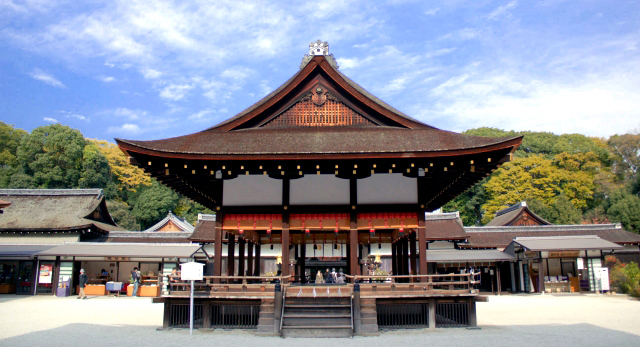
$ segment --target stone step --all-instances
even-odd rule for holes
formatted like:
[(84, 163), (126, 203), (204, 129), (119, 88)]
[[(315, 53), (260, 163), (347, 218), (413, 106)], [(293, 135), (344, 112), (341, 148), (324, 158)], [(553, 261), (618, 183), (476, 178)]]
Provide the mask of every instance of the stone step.
[(348, 338), (353, 336), (353, 332), (350, 326), (345, 326), (335, 325), (333, 326), (322, 326), (324, 327), (309, 326), (282, 327), (282, 337), (305, 338)]

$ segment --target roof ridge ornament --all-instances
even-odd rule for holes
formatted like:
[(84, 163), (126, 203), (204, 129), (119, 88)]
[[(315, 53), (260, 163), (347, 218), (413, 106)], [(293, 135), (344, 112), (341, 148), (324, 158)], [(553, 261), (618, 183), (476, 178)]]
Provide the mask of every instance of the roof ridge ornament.
[(330, 64), (332, 66), (336, 69), (338, 69), (337, 63), (332, 54), (329, 53), (329, 45), (327, 41), (318, 40), (310, 42), (309, 47), (309, 53), (304, 56), (301, 64), (300, 69), (304, 68), (312, 59), (315, 56), (324, 56)]

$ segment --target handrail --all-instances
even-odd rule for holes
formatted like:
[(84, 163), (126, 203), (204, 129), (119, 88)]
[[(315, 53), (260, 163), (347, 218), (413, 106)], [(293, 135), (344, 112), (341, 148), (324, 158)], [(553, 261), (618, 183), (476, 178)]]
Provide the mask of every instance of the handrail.
[(284, 311), (286, 298), (286, 287), (283, 286), (282, 289), (282, 293), (283, 297), (282, 304), (280, 322), (279, 328), (280, 332), (280, 336), (282, 336), (282, 328), (284, 315)]
[(353, 292), (352, 292), (350, 297), (351, 301), (351, 324), (352, 334), (354, 331), (354, 307)]

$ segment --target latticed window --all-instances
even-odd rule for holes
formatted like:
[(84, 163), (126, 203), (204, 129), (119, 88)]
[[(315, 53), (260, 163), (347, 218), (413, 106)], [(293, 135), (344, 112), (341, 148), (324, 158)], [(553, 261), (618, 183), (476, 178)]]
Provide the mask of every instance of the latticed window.
[(329, 93), (321, 94), (314, 94), (310, 92), (278, 116), (263, 125), (263, 127), (310, 127), (333, 126), (349, 126), (376, 125), (346, 105)]

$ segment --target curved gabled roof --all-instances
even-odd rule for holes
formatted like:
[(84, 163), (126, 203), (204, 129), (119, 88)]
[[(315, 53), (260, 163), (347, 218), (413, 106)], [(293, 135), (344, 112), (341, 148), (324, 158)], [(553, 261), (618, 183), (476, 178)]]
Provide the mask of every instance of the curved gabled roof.
[[(373, 154), (401, 155), (405, 157), (436, 156), (438, 152), (450, 152), (443, 155), (469, 154), (518, 147), (522, 137), (502, 138), (489, 138), (464, 135), (438, 129), (415, 120), (380, 100), (340, 72), (323, 56), (315, 56), (297, 73), (280, 87), (250, 107), (230, 119), (203, 131), (179, 137), (150, 141), (116, 139), (121, 149), (130, 152), (165, 157), (203, 159), (219, 159), (230, 156), (256, 156), (262, 158), (269, 157), (321, 155), (348, 156), (361, 158)], [(280, 114), (298, 98), (319, 85), (338, 95), (339, 99), (371, 122), (369, 126), (337, 126), (263, 127), (265, 121)]]
[(534, 213), (528, 208), (526, 202), (523, 201), (512, 205), (507, 208), (497, 212), (494, 218), (485, 225), (488, 226), (509, 226), (515, 223), (524, 213), (528, 213), (529, 216), (535, 220), (537, 225), (550, 225), (551, 223)]

